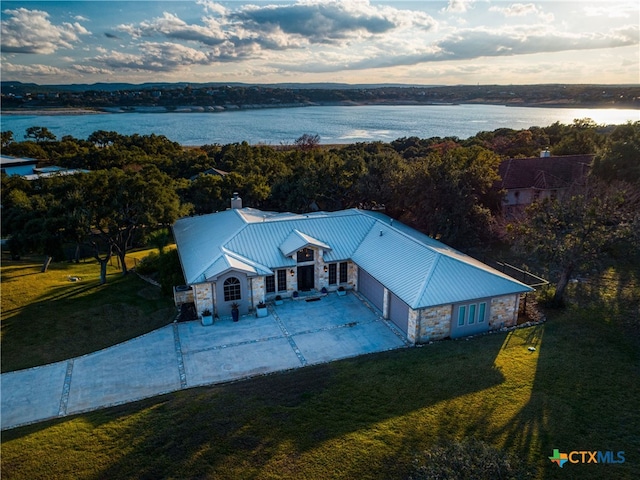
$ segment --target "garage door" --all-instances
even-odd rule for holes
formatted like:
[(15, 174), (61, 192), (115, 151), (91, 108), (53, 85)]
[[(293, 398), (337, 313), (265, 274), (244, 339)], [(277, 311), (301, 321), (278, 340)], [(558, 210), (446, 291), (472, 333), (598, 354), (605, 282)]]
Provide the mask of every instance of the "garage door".
[(382, 312), (383, 309), (384, 288), (382, 284), (360, 267), (358, 270), (358, 291), (372, 303), (376, 307)]
[(397, 326), (406, 334), (408, 329), (408, 322), (409, 306), (404, 302), (398, 298), (395, 294), (391, 293), (390, 295), (389, 314), (390, 318), (394, 323)]

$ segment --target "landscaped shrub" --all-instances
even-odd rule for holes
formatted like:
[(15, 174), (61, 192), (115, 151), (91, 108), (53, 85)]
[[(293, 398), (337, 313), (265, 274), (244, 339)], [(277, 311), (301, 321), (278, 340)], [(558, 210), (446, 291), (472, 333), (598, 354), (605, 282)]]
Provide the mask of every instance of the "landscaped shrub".
[(173, 293), (173, 287), (177, 285), (184, 285), (185, 281), (182, 270), (177, 249), (173, 249), (159, 256), (158, 281), (160, 282), (163, 294), (171, 296)]
[(471, 438), (460, 441), (444, 441), (429, 450), (416, 454), (409, 477), (413, 480), (429, 480), (452, 479), (463, 480), (528, 479), (533, 478), (533, 473), (522, 460), (509, 455), (477, 439)]
[(177, 250), (174, 249), (160, 254), (152, 252), (139, 262), (136, 267), (136, 271), (142, 275), (148, 276), (158, 281), (161, 285), (162, 294), (169, 296), (173, 295), (173, 287), (177, 285), (183, 285), (185, 282), (181, 267)]
[(151, 252), (139, 262), (136, 266), (136, 271), (142, 275), (151, 275), (158, 272), (159, 268), (160, 260), (160, 255), (154, 252)]

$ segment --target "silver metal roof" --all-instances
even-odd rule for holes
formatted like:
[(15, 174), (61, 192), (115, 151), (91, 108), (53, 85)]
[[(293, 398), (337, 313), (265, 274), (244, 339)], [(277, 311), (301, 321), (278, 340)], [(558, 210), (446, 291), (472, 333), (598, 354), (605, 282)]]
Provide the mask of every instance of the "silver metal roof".
[(354, 209), (335, 212), (319, 212), (302, 215), (268, 212), (245, 208), (178, 220), (174, 226), (174, 232), (187, 284), (196, 283), (212, 279), (232, 269), (238, 269), (250, 275), (269, 275), (272, 269), (295, 266), (296, 260), (291, 256), (299, 249), (311, 245), (322, 249), (325, 262), (352, 260), (414, 309), (463, 301), (530, 291), (530, 287), (399, 222), (381, 213)]

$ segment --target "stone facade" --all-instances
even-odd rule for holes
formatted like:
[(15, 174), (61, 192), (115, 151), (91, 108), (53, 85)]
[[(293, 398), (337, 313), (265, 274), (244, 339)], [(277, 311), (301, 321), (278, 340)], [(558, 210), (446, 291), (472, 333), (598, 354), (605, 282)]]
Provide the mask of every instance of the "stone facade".
[(200, 283), (192, 286), (194, 291), (195, 303), (198, 314), (202, 314), (203, 311), (208, 309), (213, 312), (214, 310), (214, 290), (215, 292), (214, 284), (210, 283)]
[(498, 297), (496, 297), (491, 300), (491, 312), (489, 320), (489, 329), (492, 330), (516, 325), (517, 323), (520, 296), (517, 294)]
[(261, 301), (266, 300), (266, 294), (265, 277), (254, 277), (250, 279), (251, 293), (251, 304), (254, 309)]
[[(320, 291), (323, 287), (330, 291), (336, 291), (340, 285), (353, 288), (356, 283), (357, 275), (357, 266), (351, 261), (347, 261), (347, 284), (341, 284), (329, 285), (329, 278), (328, 265), (331, 263), (337, 263), (337, 270), (340, 262), (325, 262), (323, 249), (308, 247), (314, 250), (314, 261), (274, 269), (274, 272), (281, 269), (286, 271), (286, 291), (279, 291), (270, 293), (266, 293), (266, 277), (253, 277), (252, 296), (254, 300), (254, 304), (263, 299), (268, 300), (273, 300), (277, 294), (283, 297), (291, 297), (294, 291), (298, 290), (298, 266), (313, 265), (314, 269), (314, 288)], [(275, 280), (277, 284), (277, 274)]]
[(435, 340), (440, 340), (450, 335), (452, 310), (452, 305), (443, 305), (439, 306), (418, 310), (410, 310), (410, 320), (409, 324), (411, 328), (411, 317), (415, 315), (415, 324), (416, 338), (414, 343), (423, 343)]

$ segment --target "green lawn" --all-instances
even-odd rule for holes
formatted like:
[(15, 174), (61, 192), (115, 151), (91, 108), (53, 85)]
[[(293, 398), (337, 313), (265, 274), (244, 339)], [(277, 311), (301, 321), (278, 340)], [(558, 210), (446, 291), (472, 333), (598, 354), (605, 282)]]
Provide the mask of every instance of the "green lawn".
[[(376, 354), (225, 385), (192, 389), (127, 405), (2, 432), (2, 477), (16, 479), (59, 478), (120, 479), (199, 478), (223, 479), (254, 478), (330, 479), (405, 478), (416, 455), (431, 450), (446, 440), (478, 439), (524, 462), (537, 479), (631, 479), (640, 478), (640, 358), (638, 337), (630, 329), (640, 296), (637, 280), (611, 276), (604, 286), (607, 293), (588, 303), (595, 293), (582, 287), (576, 293), (584, 305), (551, 314), (544, 325), (465, 340), (439, 342), (423, 347)], [(561, 469), (547, 459), (557, 447), (562, 453), (577, 450), (625, 451), (626, 463), (613, 465), (566, 465)], [(611, 293), (622, 280), (627, 283)]]
[[(134, 274), (123, 276), (116, 267), (115, 258), (113, 267), (109, 267), (107, 285), (99, 285), (99, 266), (95, 260), (77, 264), (71, 263), (52, 263), (46, 273), (41, 273), (40, 259), (13, 261), (3, 257), (1, 272), (2, 297), (1, 302), (1, 336), (2, 346), (1, 359), (3, 372), (26, 368), (62, 360), (98, 350), (148, 332), (171, 322), (175, 316), (175, 308), (170, 298), (161, 298), (160, 289), (141, 280)], [(135, 252), (130, 259), (133, 265), (134, 258), (144, 256), (147, 252)], [(68, 277), (79, 277), (79, 281), (71, 282)]]

